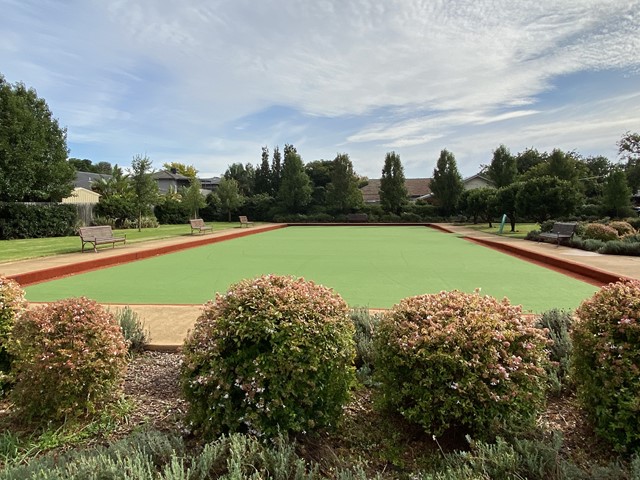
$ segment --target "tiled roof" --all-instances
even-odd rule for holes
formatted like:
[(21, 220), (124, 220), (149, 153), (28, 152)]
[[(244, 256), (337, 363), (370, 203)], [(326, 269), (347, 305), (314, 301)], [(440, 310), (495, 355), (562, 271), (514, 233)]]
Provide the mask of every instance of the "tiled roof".
[[(431, 191), (429, 187), (431, 180), (430, 178), (416, 178), (414, 179), (405, 179), (405, 184), (408, 194), (408, 198), (413, 199), (431, 193)], [(380, 198), (379, 193), (381, 179), (369, 179), (369, 183), (361, 189), (365, 203), (379, 202)]]

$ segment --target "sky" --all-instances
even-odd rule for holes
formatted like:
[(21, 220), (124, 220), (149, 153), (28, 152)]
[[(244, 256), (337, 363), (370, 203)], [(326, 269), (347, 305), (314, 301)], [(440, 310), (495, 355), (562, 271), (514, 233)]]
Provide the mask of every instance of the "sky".
[(67, 132), (68, 156), (129, 166), (134, 155), (148, 155), (156, 170), (173, 161), (195, 166), (201, 177), (221, 175), (232, 162), (260, 164), (262, 147), (294, 145), (304, 162), (333, 159), (339, 152), (348, 154), (358, 174), (379, 179), (387, 152), (399, 153), (407, 178), (431, 177), (442, 149), (452, 152), (463, 177), (473, 176), (490, 161), (494, 150), (503, 143), (515, 154), (526, 149), (574, 151), (584, 156), (603, 155), (618, 161), (616, 142), (628, 131), (640, 132), (640, 0), (61, 0), (0, 0), (0, 72), (9, 83), (21, 82), (35, 89)]

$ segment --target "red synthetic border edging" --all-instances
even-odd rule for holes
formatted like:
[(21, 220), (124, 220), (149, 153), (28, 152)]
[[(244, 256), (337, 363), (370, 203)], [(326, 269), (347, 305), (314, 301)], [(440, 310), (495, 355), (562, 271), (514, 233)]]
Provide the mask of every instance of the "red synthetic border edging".
[(417, 222), (409, 223), (385, 223), (351, 222), (338, 222), (334, 223), (324, 222), (308, 222), (306, 223), (287, 223), (286, 225), (290, 227), (303, 226), (426, 226), (424, 227), (431, 226), (429, 223), (415, 223)]
[(286, 225), (279, 224), (259, 228), (238, 230), (225, 235), (207, 236), (182, 243), (153, 248), (136, 252), (125, 253), (108, 257), (100, 258), (23, 273), (11, 275), (7, 277), (16, 281), (22, 286), (27, 286), (62, 277), (107, 267), (131, 262), (155, 256), (211, 244), (286, 227)]

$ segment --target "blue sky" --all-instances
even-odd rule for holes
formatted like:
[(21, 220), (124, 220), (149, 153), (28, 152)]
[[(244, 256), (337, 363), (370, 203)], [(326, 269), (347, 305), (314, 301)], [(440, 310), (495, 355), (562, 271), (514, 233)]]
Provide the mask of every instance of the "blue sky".
[(202, 176), (222, 174), (231, 162), (259, 164), (262, 146), (294, 144), (305, 162), (334, 158), (337, 153), (348, 153), (358, 174), (379, 178), (387, 151), (399, 152), (407, 177), (431, 177), (440, 151), (445, 148), (455, 154), (462, 176), (471, 176), (491, 160), (493, 150), (504, 143), (514, 154), (532, 146), (544, 152), (556, 148), (617, 160), (616, 142), (627, 131), (640, 132), (640, 0), (180, 0), (0, 0), (0, 72), (11, 83), (20, 81), (35, 89), (67, 131), (70, 156), (128, 166), (135, 154), (148, 154), (157, 170), (165, 162), (176, 161), (195, 166)]

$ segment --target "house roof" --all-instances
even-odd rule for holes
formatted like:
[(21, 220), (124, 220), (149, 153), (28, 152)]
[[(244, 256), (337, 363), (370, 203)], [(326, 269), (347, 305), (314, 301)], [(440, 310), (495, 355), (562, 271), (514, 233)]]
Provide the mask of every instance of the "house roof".
[[(405, 184), (408, 194), (408, 198), (413, 199), (427, 194), (431, 192), (429, 187), (431, 180), (430, 178), (415, 178), (413, 179), (405, 179)], [(379, 179), (369, 179), (369, 183), (360, 189), (362, 193), (365, 203), (379, 202), (380, 198), (379, 192), (381, 180)]]
[(74, 187), (78, 187), (86, 189), (91, 191), (91, 184), (101, 179), (107, 180), (112, 178), (112, 175), (77, 171), (76, 173), (76, 177), (74, 181)]
[(153, 178), (157, 180), (173, 180), (177, 182), (180, 181), (185, 181), (190, 182), (190, 178), (186, 176), (176, 172), (176, 173), (169, 171), (161, 170), (163, 171), (158, 171), (153, 173)]

